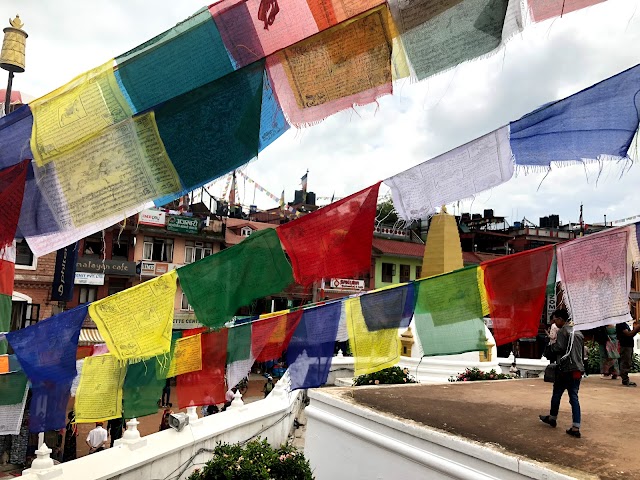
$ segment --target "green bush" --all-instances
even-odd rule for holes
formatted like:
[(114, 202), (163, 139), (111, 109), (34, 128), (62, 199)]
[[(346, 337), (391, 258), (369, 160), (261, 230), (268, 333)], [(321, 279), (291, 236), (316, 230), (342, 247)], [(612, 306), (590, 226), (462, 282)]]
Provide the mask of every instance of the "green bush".
[(470, 368), (472, 369), (467, 368), (464, 372), (459, 374), (455, 377), (453, 376), (449, 377), (448, 381), (451, 382), (475, 381), (486, 380), (493, 380), (512, 379), (513, 377), (509, 374), (497, 373), (495, 369), (493, 369), (489, 372), (485, 372), (476, 367)]
[[(593, 341), (587, 341), (585, 344), (587, 348), (588, 352), (588, 358), (586, 364), (584, 365), (585, 369), (588, 374), (600, 374), (600, 361), (599, 346), (597, 342)], [(633, 353), (633, 359), (632, 366), (630, 372), (633, 373), (640, 373), (640, 355)]]
[(417, 383), (417, 382), (413, 376), (409, 375), (409, 371), (407, 368), (403, 369), (399, 367), (395, 366), (376, 372), (356, 377), (353, 382), (353, 386), (388, 384), (394, 384)]
[(284, 445), (273, 450), (266, 440), (254, 440), (247, 443), (244, 447), (239, 444), (228, 444), (218, 443), (214, 450), (212, 459), (208, 461), (202, 469), (195, 470), (188, 478), (188, 480), (282, 480), (312, 480), (313, 476), (309, 464), (304, 455), (291, 445)]

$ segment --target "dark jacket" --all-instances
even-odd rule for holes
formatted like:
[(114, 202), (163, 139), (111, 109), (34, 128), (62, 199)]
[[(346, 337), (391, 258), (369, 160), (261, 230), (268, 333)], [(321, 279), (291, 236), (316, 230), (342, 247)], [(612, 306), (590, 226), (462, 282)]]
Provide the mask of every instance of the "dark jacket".
[[(551, 352), (557, 354), (557, 364), (559, 365), (560, 371), (564, 372), (579, 371), (584, 372), (583, 356), (584, 338), (580, 331), (574, 331), (574, 327), (566, 323), (558, 332), (557, 338), (555, 343), (548, 346)], [(570, 338), (572, 332), (574, 332), (574, 338), (571, 350), (567, 358), (563, 360), (562, 359), (566, 352), (569, 344)]]

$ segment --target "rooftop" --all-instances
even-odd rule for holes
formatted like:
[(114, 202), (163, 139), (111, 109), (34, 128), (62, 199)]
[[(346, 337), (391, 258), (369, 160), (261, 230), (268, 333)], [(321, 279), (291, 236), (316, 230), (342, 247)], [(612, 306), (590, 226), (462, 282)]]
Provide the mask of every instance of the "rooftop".
[(492, 447), (503, 453), (526, 457), (533, 460), (554, 465), (559, 470), (569, 472), (577, 478), (593, 478), (594, 473), (603, 479), (640, 478), (640, 458), (632, 454), (640, 447), (640, 422), (633, 408), (640, 391), (619, 386), (621, 382), (590, 375), (583, 380), (580, 390), (580, 400), (582, 412), (582, 439), (576, 439), (566, 435), (565, 430), (571, 426), (571, 412), (567, 395), (563, 397), (558, 422), (558, 427), (554, 429), (541, 423), (538, 414), (548, 414), (552, 386), (541, 379), (526, 379), (488, 382), (454, 383), (443, 385), (412, 385), (331, 389), (333, 394), (343, 399), (394, 417), (442, 430)]

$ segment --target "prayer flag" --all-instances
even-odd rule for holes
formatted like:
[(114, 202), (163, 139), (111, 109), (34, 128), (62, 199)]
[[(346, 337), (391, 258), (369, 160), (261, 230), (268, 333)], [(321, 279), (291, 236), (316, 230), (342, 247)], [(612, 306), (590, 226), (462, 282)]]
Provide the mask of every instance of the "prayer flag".
[(502, 257), (498, 259), (483, 263), (485, 282), (493, 328), (493, 335), (497, 346), (523, 338), (537, 336), (545, 299), (548, 276), (554, 253), (553, 245)]
[(296, 281), (307, 287), (320, 278), (352, 278), (370, 269), (373, 232), (379, 186), (379, 182), (374, 185), (296, 220), (279, 226), (276, 231), (291, 261)]
[(93, 303), (89, 307), (89, 314), (96, 324), (111, 353), (119, 360), (149, 358), (169, 352), (173, 322), (174, 304), (177, 287), (176, 280), (178, 273), (175, 270)]
[[(13, 288), (14, 284), (15, 268), (16, 242), (14, 241), (9, 245), (0, 250), (0, 332), (9, 332), (11, 324), (12, 300)], [(7, 340), (0, 337), (0, 354), (5, 354), (7, 351)]]
[(196, 406), (217, 404), (225, 402), (225, 376), (226, 350), (228, 338), (228, 329), (222, 329), (217, 332), (205, 333), (201, 334), (202, 348), (202, 370), (181, 375), (177, 377), (177, 393), (179, 408), (184, 408), (188, 406)]
[(264, 362), (279, 359), (287, 348), (292, 336), (298, 325), (303, 314), (303, 310), (298, 310), (260, 320), (252, 323), (252, 354), (258, 362)]
[(550, 167), (551, 162), (628, 158), (628, 151), (639, 124), (638, 110), (639, 106), (637, 93), (640, 89), (640, 65), (631, 68), (564, 99), (546, 105), (524, 116), (510, 125), (510, 142), (517, 165)]
[[(271, 82), (265, 68), (263, 75), (263, 80), (262, 103), (260, 113), (260, 127), (259, 152), (261, 152), (289, 129), (289, 125), (286, 120), (282, 109), (275, 96)], [(284, 209), (284, 190), (280, 206)]]
[(433, 214), (440, 206), (464, 199), (508, 181), (513, 176), (514, 168), (509, 139), (509, 130), (506, 126), (434, 158), (384, 180), (385, 184), (391, 188), (394, 207), (400, 217), (407, 221), (426, 218)]
[(136, 113), (146, 110), (217, 79), (233, 71), (233, 67), (216, 26), (208, 10), (204, 7), (199, 12), (159, 35), (128, 52), (116, 58), (117, 65), (116, 78), (121, 81), (125, 91), (132, 103)]
[(203, 368), (202, 359), (202, 345), (200, 333), (184, 336), (175, 342), (175, 348), (172, 352), (171, 360), (168, 372), (166, 375), (167, 378), (183, 374), (201, 370)]
[(228, 330), (227, 354), (227, 368), (226, 372), (227, 386), (230, 388), (236, 386), (249, 372), (254, 361), (251, 348), (252, 344), (252, 323), (241, 324)]
[(27, 396), (29, 390), (28, 385), (25, 385), (22, 398), (19, 402), (9, 405), (0, 405), (0, 435), (18, 435), (21, 429)]
[(562, 283), (565, 303), (578, 330), (591, 329), (602, 325), (615, 324), (631, 320), (629, 309), (629, 298), (632, 268), (628, 254), (629, 228), (622, 227), (583, 237), (557, 246), (557, 255), (558, 269)]
[(86, 423), (102, 421), (122, 417), (123, 385), (126, 373), (126, 365), (111, 354), (85, 357), (83, 369), (76, 397), (75, 406), (76, 422), (81, 423)]
[(555, 17), (561, 16), (568, 13), (600, 3), (604, 2), (606, 0), (527, 0), (527, 4), (530, 10), (532, 18), (534, 22), (540, 22)]
[(67, 420), (67, 407), (69, 402), (72, 379), (66, 379), (62, 381), (40, 381), (32, 382), (31, 389), (32, 394), (30, 403), (29, 430), (32, 433), (44, 432), (54, 430), (59, 430), (65, 427)]
[[(477, 284), (477, 273), (473, 267), (422, 280), (415, 283), (417, 290), (417, 299), (414, 317), (414, 324), (425, 356), (450, 355), (473, 351), (483, 351), (487, 350), (485, 326), (482, 316), (480, 293)], [(459, 287), (455, 285), (455, 280), (461, 281)]]
[(235, 315), (237, 309), (257, 298), (280, 292), (293, 282), (291, 267), (286, 259), (275, 229), (266, 229), (254, 233), (237, 245), (180, 268), (178, 274), (182, 288), (194, 310), (198, 319), (202, 324), (215, 328), (221, 327)]
[(21, 402), (28, 380), (24, 372), (20, 371), (18, 372), (4, 373), (0, 375), (0, 405), (13, 405)]
[(392, 329), (407, 328), (411, 321), (415, 305), (415, 292), (413, 283), (388, 287), (373, 292), (367, 293), (359, 297), (361, 310), (367, 330), (371, 332), (384, 329)]
[(165, 384), (165, 380), (158, 377), (157, 370), (165, 359), (162, 355), (145, 362), (141, 362), (128, 365), (123, 386), (123, 414), (125, 419), (138, 418), (143, 416), (156, 414), (158, 411), (158, 401), (161, 397), (163, 388)]
[(287, 360), (291, 381), (291, 390), (319, 387), (325, 384), (327, 380), (334, 352), (336, 335), (341, 313), (341, 307), (340, 302), (336, 302), (305, 310), (287, 348)]
[(0, 251), (11, 246), (16, 234), (20, 213), (24, 195), (26, 178), (29, 163), (29, 159), (16, 164), (16, 165), (0, 170)]

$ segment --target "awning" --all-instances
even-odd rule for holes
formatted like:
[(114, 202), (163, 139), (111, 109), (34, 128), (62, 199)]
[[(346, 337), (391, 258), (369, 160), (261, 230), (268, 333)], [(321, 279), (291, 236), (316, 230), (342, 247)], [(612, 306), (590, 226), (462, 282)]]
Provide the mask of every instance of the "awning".
[(80, 332), (78, 344), (80, 346), (87, 346), (97, 344), (105, 343), (98, 330), (94, 328), (82, 328)]

